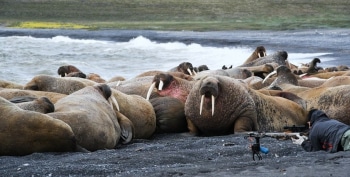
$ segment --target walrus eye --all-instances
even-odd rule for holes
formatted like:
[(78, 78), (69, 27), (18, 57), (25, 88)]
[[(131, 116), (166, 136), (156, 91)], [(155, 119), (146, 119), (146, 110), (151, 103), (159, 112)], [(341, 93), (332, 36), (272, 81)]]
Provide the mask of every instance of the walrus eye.
[(39, 90), (39, 87), (36, 85), (31, 86), (29, 87), (31, 91), (32, 90)]

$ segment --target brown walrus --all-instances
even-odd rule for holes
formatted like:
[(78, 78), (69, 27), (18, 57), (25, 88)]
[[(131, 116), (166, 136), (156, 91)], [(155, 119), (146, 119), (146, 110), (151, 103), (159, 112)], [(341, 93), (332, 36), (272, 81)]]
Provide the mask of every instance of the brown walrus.
[(304, 125), (307, 121), (307, 111), (293, 101), (280, 97), (269, 96), (252, 89), (242, 81), (223, 76), (208, 76), (196, 82), (188, 95), (185, 105), (185, 113), (188, 123), (190, 132), (196, 135), (221, 135), (244, 131), (284, 131), (284, 126), (299, 125)]
[(32, 111), (23, 110), (14, 104), (5, 99), (0, 96), (0, 137), (1, 141), (0, 146), (0, 155), (27, 155), (36, 152), (57, 152), (76, 151), (76, 143), (75, 136), (70, 126), (64, 122), (44, 114)]
[(53, 103), (55, 103), (60, 99), (68, 95), (54, 92), (39, 91), (31, 90), (11, 89), (3, 89), (1, 90), (0, 91), (0, 97), (2, 97), (8, 100), (15, 99), (13, 98), (20, 97), (32, 97), (37, 98), (42, 97), (46, 97)]
[(59, 93), (66, 94), (70, 94), (87, 86), (91, 86), (97, 84), (96, 82), (86, 79), (75, 77), (62, 77), (62, 78), (46, 75), (39, 75), (34, 77), (33, 76), (32, 80), (25, 84), (24, 89), (29, 90), (46, 91)]
[[(67, 97), (60, 99), (55, 105), (56, 111), (47, 115), (66, 122), (72, 128), (77, 140), (77, 144), (90, 151), (93, 151), (101, 149), (110, 149), (115, 148), (120, 139), (122, 130), (117, 118), (117, 116), (107, 100), (111, 95), (111, 88), (105, 84), (99, 84), (101, 85), (88, 86), (67, 96)], [(132, 132), (126, 134), (132, 135)]]
[(177, 66), (173, 68), (172, 68), (168, 71), (173, 72), (181, 72), (188, 75), (192, 75), (190, 76), (194, 75), (193, 71), (194, 71), (192, 63), (188, 62), (183, 62), (181, 63)]
[(132, 123), (134, 127), (135, 131), (134, 138), (137, 139), (147, 139), (151, 137), (154, 133), (156, 129), (156, 116), (153, 107), (151, 103), (141, 96), (137, 95), (129, 95), (112, 88), (112, 93), (111, 97), (115, 98), (118, 104), (119, 108), (113, 107), (116, 112), (119, 112), (128, 118)]
[(8, 81), (4, 80), (0, 80), (0, 88), (4, 88), (19, 89), (23, 89), (23, 85), (15, 83), (15, 82)]
[(259, 58), (267, 56), (265, 47), (263, 46), (258, 46), (253, 52), (246, 60), (243, 64), (246, 64), (251, 62)]
[(38, 112), (46, 114), (47, 113), (54, 112), (54, 104), (46, 97), (34, 98), (36, 97), (29, 97), (25, 96), (27, 97), (16, 97), (8, 101), (14, 102), (13, 103), (17, 102), (16, 105), (21, 108), (25, 110), (35, 111)]
[(65, 66), (60, 66), (57, 71), (57, 72), (61, 77), (65, 77), (68, 74), (76, 72), (77, 73), (82, 73), (81, 70), (80, 70), (76, 67), (72, 65), (63, 65)]

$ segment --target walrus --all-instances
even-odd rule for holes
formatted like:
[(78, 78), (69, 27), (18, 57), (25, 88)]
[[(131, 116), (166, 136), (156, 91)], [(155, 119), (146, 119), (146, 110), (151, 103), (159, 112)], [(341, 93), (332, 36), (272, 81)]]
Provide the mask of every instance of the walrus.
[(190, 76), (194, 75), (193, 70), (194, 72), (192, 63), (188, 62), (183, 62), (181, 63), (177, 66), (168, 70), (168, 71), (173, 72), (181, 72), (188, 75), (192, 75)]
[[(138, 95), (144, 97), (142, 98), (146, 98), (147, 96), (148, 91), (152, 83), (154, 76), (145, 76), (141, 77), (135, 77), (135, 78), (124, 81), (120, 81), (112, 82), (107, 83), (110, 87), (126, 94), (131, 95)], [(151, 98), (159, 96), (155, 91), (150, 95)]]
[(297, 69), (293, 71), (291, 71), (295, 74), (300, 75), (305, 73), (309, 74), (309, 75), (318, 73), (318, 69), (319, 71), (320, 69), (321, 68), (317, 67), (317, 63), (321, 63), (321, 60), (319, 58), (315, 58), (305, 67), (300, 67)]
[(69, 95), (70, 94), (87, 86), (91, 86), (97, 84), (96, 82), (86, 79), (75, 77), (62, 77), (62, 78), (46, 75), (40, 75), (33, 77), (32, 80), (25, 84), (24, 89), (27, 90), (47, 91), (52, 92), (60, 93)]
[(13, 98), (20, 97), (34, 97), (32, 98), (46, 97), (53, 103), (55, 103), (60, 99), (68, 95), (59, 93), (52, 92), (40, 91), (30, 90), (12, 89), (3, 89), (1, 90), (0, 91), (0, 97), (2, 97), (8, 100), (15, 99)]
[[(112, 93), (111, 88), (105, 84), (99, 84), (101, 85), (88, 86), (61, 99), (55, 104), (55, 112), (47, 114), (52, 117), (66, 122), (72, 129), (77, 140), (77, 144), (90, 151), (95, 151), (101, 149), (114, 149), (118, 143), (122, 133), (121, 126), (116, 114), (107, 100), (108, 100)], [(132, 136), (132, 132), (124, 134)]]
[(259, 58), (267, 56), (265, 47), (263, 46), (258, 46), (253, 52), (246, 60), (243, 64), (246, 64), (251, 62)]
[(16, 156), (21, 155), (27, 155), (36, 152), (61, 152), (76, 151), (77, 146), (75, 136), (70, 126), (61, 120), (55, 119), (45, 114), (39, 113), (37, 112), (24, 110), (4, 98), (0, 97), (0, 135), (1, 142), (0, 145), (0, 155), (12, 155)]
[(20, 84), (18, 84), (14, 82), (4, 80), (0, 80), (0, 88), (6, 88), (19, 89), (23, 89), (24, 86)]
[(87, 75), (85, 73), (79, 72), (72, 72), (64, 76), (67, 77), (74, 77), (83, 78), (87, 78)]
[(249, 131), (284, 131), (284, 126), (299, 125), (305, 125), (307, 122), (307, 111), (303, 109), (300, 105), (290, 100), (280, 97), (268, 96), (250, 88), (242, 81), (228, 77), (215, 75), (203, 78), (195, 83), (189, 94), (185, 103), (185, 112), (190, 132), (195, 135), (203, 135), (207, 136), (231, 134), (231, 133)]
[(58, 75), (62, 76), (60, 77), (64, 77), (68, 74), (75, 72), (80, 73), (84, 73), (76, 67), (72, 65), (63, 65), (65, 66), (60, 66), (57, 71)]
[(146, 99), (148, 100), (150, 99), (150, 95), (154, 89), (155, 88), (156, 93), (161, 96), (171, 96), (171, 97), (179, 99), (181, 102), (185, 103), (186, 100), (189, 93), (192, 88), (194, 81), (188, 81), (184, 79), (179, 78), (167, 73), (162, 73), (155, 75), (153, 79), (152, 84), (149, 89)]
[(135, 131), (134, 136), (135, 139), (150, 139), (155, 132), (156, 128), (156, 115), (154, 111), (153, 107), (151, 103), (141, 96), (137, 95), (129, 95), (117, 90), (112, 88), (111, 91), (111, 97), (115, 98), (118, 104), (118, 108), (114, 105), (114, 111), (119, 112), (129, 119), (132, 123), (134, 127)]
[(193, 69), (196, 73), (207, 70), (210, 70), (208, 66), (206, 65), (199, 65), (198, 67), (194, 67)]
[(147, 76), (154, 76), (161, 73), (167, 73), (177, 77), (191, 81), (193, 80), (193, 77), (189, 75), (185, 74), (182, 72), (177, 72), (179, 71), (173, 72), (168, 72), (156, 70), (152, 70), (150, 71), (144, 72), (136, 76), (136, 78)]
[[(88, 86), (69, 95), (59, 100), (55, 105), (55, 112), (46, 114), (67, 123), (72, 129), (75, 135), (78, 144), (89, 151), (95, 151), (101, 149), (112, 149), (116, 147), (121, 137), (122, 130), (117, 118), (116, 114), (107, 100), (110, 98), (112, 92), (109, 86), (105, 84), (100, 84), (92, 86)], [(131, 136), (132, 132), (124, 134)]]
[(52, 112), (54, 112), (54, 104), (46, 97), (38, 97), (40, 98), (31, 97), (25, 96), (27, 97), (16, 97), (9, 100), (10, 102), (15, 103), (16, 103), (17, 106), (25, 110), (27, 110), (39, 112), (44, 114)]
[(188, 131), (187, 126), (187, 124), (184, 111), (184, 103), (181, 101), (175, 98), (167, 96), (163, 97), (158, 97), (150, 99), (150, 102), (152, 105), (156, 114), (156, 133), (179, 133), (186, 132)]
[(258, 66), (265, 64), (276, 63), (279, 65), (286, 65), (286, 61), (288, 57), (288, 53), (285, 51), (278, 51), (274, 53), (266, 56), (264, 57), (259, 58), (249, 63), (243, 64), (238, 67), (241, 67)]
[(89, 73), (86, 77), (86, 79), (88, 79), (93, 81), (97, 83), (106, 83), (106, 80), (104, 79), (99, 75), (95, 73)]
[[(293, 93), (299, 97), (305, 100), (306, 104), (306, 110), (317, 109), (323, 110), (329, 117), (336, 119), (346, 124), (350, 124), (350, 113), (348, 108), (350, 105), (350, 85), (333, 84), (336, 86), (327, 86), (327, 84), (317, 87), (312, 88), (299, 86), (293, 82), (289, 79), (285, 79), (287, 75), (282, 75), (277, 78), (279, 81), (278, 86), (284, 91)], [(345, 83), (347, 79), (343, 80), (341, 78), (337, 81), (342, 81)], [(290, 78), (294, 75), (293, 74), (289, 74)], [(283, 69), (284, 71), (288, 71), (287, 69)], [(338, 77), (333, 78), (336, 80), (336, 78), (341, 76), (336, 76)], [(343, 77), (350, 77), (348, 76), (342, 76)], [(283, 66), (280, 67), (283, 68)]]

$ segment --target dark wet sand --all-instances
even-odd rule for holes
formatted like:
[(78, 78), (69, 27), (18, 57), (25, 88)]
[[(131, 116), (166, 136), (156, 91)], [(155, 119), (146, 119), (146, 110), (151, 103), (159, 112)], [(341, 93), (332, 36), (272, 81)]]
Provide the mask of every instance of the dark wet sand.
[(305, 152), (299, 145), (293, 144), (291, 140), (279, 140), (267, 137), (261, 139), (261, 145), (269, 149), (269, 154), (262, 154), (262, 160), (253, 160), (249, 147), (252, 142), (244, 138), (244, 135), (233, 135), (209, 137), (196, 137), (192, 136), (187, 133), (181, 133), (177, 134), (158, 134), (149, 140), (135, 140), (130, 144), (121, 146), (114, 150), (100, 150), (95, 152), (87, 153), (76, 152), (70, 153), (36, 153), (21, 157), (14, 157), (6, 156), (0, 157), (1, 166), (0, 171), (1, 176), (271, 176), (343, 176), (347, 176), (349, 171), (350, 161), (350, 153), (346, 152), (328, 153), (323, 151), (315, 152)]

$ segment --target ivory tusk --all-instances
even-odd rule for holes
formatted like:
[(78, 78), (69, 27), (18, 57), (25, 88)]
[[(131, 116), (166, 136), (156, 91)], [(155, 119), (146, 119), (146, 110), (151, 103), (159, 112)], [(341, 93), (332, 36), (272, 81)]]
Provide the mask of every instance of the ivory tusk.
[(212, 117), (214, 114), (215, 100), (215, 99), (216, 98), (212, 95), (211, 97), (212, 101)]
[(149, 100), (151, 94), (155, 86), (155, 82), (153, 82), (148, 91), (146, 98), (146, 100)]
[(261, 58), (260, 51), (258, 54), (258, 58)]
[(264, 78), (265, 79), (261, 82), (263, 83), (270, 77), (278, 72), (274, 71), (270, 73)]
[(193, 70), (193, 74), (196, 75), (198, 74)]
[(112, 100), (116, 107), (119, 112), (120, 110), (119, 105), (117, 101), (114, 96), (111, 96)]
[(114, 110), (112, 100), (111, 98), (112, 96), (108, 99), (108, 101), (112, 109), (113, 110)]
[(202, 112), (202, 110), (204, 99), (204, 95), (201, 96), (200, 109), (200, 116)]
[(119, 86), (121, 82), (119, 79), (116, 85), (117, 86)]
[(190, 69), (188, 68), (187, 70), (192, 77), (192, 73)]
[(304, 73), (298, 76), (300, 77), (301, 78), (307, 75), (309, 73)]
[(266, 52), (262, 52), (264, 53), (264, 57), (267, 56)]
[(164, 86), (164, 82), (161, 80), (160, 80), (158, 88), (158, 90), (162, 90), (163, 86)]

